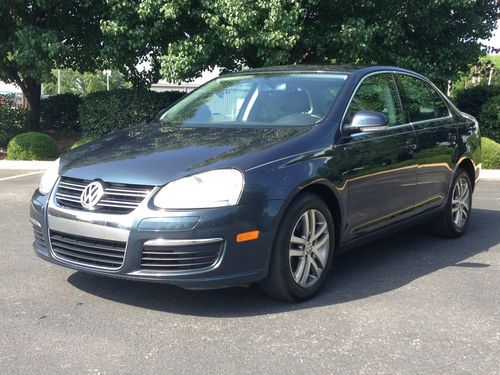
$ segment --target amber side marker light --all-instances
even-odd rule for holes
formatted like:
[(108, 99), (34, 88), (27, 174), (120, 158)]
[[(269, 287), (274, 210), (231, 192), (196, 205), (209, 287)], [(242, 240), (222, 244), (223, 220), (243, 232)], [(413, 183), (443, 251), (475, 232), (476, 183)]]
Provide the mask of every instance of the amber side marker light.
[(252, 231), (238, 234), (236, 237), (236, 242), (239, 243), (253, 240), (258, 239), (260, 233), (257, 229), (256, 231)]

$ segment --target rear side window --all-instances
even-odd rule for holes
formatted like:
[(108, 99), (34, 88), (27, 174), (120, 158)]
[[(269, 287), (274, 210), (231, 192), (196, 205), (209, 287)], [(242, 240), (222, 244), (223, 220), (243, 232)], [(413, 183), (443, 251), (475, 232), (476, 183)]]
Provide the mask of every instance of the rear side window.
[(434, 88), (426, 82), (418, 78), (407, 75), (399, 74), (399, 78), (402, 88), (402, 96), (404, 108), (412, 122), (426, 121), (449, 116), (449, 110), (442, 98)]
[(362, 110), (369, 110), (384, 113), (387, 117), (390, 125), (401, 125), (404, 121), (403, 112), (399, 101), (397, 89), (395, 82), (391, 74), (384, 73), (371, 76), (365, 79), (361, 84), (353, 97), (346, 116), (345, 122), (350, 124), (355, 113)]

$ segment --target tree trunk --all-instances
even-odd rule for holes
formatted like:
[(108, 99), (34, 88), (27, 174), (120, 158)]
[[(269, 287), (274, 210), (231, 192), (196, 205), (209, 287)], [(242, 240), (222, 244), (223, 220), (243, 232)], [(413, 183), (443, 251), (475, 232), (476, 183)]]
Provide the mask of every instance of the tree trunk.
[(21, 89), (29, 104), (30, 112), (28, 117), (28, 121), (27, 125), (30, 130), (39, 130), (40, 126), (40, 112), (41, 90), (41, 84), (30, 78), (25, 78), (23, 81), (23, 85), (21, 85)]

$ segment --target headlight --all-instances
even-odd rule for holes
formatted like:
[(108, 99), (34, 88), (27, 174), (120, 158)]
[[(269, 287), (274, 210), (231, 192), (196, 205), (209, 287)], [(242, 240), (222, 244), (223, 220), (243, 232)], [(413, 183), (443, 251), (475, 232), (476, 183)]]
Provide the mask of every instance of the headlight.
[(48, 169), (46, 171), (43, 175), (40, 182), (39, 189), (40, 193), (45, 195), (49, 193), (52, 189), (59, 176), (58, 175), (60, 163), (60, 159), (57, 159), (52, 166)]
[(240, 198), (244, 184), (244, 178), (242, 173), (235, 169), (220, 169), (201, 173), (170, 182), (160, 190), (153, 200), (156, 207), (168, 209), (183, 209), (206, 208), (229, 206), (236, 205)]

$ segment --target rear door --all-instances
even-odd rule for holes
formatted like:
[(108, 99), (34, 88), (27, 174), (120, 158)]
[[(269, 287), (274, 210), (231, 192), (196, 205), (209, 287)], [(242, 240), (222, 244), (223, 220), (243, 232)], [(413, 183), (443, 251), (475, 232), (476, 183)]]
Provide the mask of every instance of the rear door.
[(343, 143), (349, 177), (347, 182), (349, 199), (349, 207), (347, 237), (352, 239), (408, 217), (413, 209), (417, 176), (417, 165), (414, 153), (416, 146), (416, 137), (411, 124), (405, 119), (396, 84), (392, 73), (377, 73), (364, 79), (353, 96), (343, 123), (349, 123), (356, 112), (360, 110), (370, 110), (384, 113), (389, 120), (389, 127), (384, 130), (357, 133), (345, 139)]
[(415, 153), (418, 164), (418, 179), (415, 199), (418, 206), (418, 211), (424, 211), (433, 207), (438, 206), (444, 202), (452, 176), (452, 172), (456, 157), (457, 129), (454, 119), (440, 93), (429, 83), (417, 77), (401, 73), (396, 75), (400, 88), (404, 110), (411, 121), (416, 132), (418, 148)]

